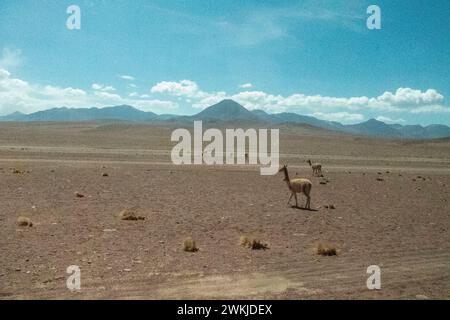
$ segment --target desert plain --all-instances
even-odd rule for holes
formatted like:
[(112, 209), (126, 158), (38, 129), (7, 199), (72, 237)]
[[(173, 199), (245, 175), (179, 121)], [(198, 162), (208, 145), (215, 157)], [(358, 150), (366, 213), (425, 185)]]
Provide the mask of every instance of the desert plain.
[[(78, 123), (0, 123), (0, 299), (427, 299), (449, 299), (450, 292), (450, 139), (416, 141), (372, 138), (338, 133), (300, 125), (280, 126), (280, 164), (287, 164), (291, 178), (302, 177), (312, 180), (311, 211), (286, 204), (290, 194), (281, 174), (263, 177), (256, 165), (173, 165), (170, 158), (172, 125), (164, 124), (141, 124), (96, 122)], [(81, 271), (81, 290), (67, 289), (67, 266), (78, 265)], [(367, 267), (378, 265), (381, 271), (381, 290), (367, 289)], [(242, 236), (252, 237), (268, 245), (266, 250), (253, 250), (239, 244)], [(119, 212), (130, 208), (146, 219), (133, 221), (120, 220)], [(336, 249), (336, 256), (318, 255), (317, 248), (321, 243)], [(323, 177), (314, 176), (307, 159), (323, 164)], [(183, 241), (189, 237), (195, 240), (198, 252), (183, 251)], [(17, 219), (22, 216), (32, 219), (33, 227), (18, 226)], [(302, 207), (306, 199), (299, 195), (299, 203)]]

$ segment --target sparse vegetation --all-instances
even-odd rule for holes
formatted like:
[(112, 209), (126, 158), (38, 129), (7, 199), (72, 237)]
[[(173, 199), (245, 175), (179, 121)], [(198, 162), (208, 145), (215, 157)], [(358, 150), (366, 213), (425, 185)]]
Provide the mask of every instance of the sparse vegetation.
[(337, 250), (334, 245), (329, 244), (325, 243), (319, 243), (317, 246), (317, 254), (324, 256), (333, 256), (337, 255)]
[(17, 220), (17, 224), (20, 226), (31, 227), (33, 226), (33, 223), (30, 218), (22, 216), (19, 216)]
[(197, 248), (196, 243), (190, 236), (183, 241), (183, 250), (187, 252), (194, 252), (198, 251), (198, 246)]
[(11, 170), (13, 174), (21, 174), (30, 173), (30, 171), (28, 170), (21, 170), (16, 168), (12, 168)]
[(255, 238), (251, 238), (245, 235), (240, 237), (240, 245), (251, 249), (254, 250), (264, 250), (269, 249), (268, 245), (260, 240)]
[(119, 218), (122, 220), (130, 221), (145, 220), (145, 217), (141, 216), (140, 217), (137, 213), (138, 209), (136, 208), (130, 208), (122, 210), (119, 214)]

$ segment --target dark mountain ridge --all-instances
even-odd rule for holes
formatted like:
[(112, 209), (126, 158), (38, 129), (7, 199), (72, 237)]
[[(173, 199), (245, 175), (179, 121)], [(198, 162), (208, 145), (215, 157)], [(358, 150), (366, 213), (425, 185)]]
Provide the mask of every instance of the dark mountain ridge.
[(41, 121), (45, 122), (58, 121), (87, 121), (110, 120), (140, 122), (188, 123), (194, 120), (201, 120), (211, 124), (236, 123), (247, 123), (275, 125), (280, 124), (303, 124), (329, 130), (355, 134), (389, 138), (422, 139), (432, 139), (450, 137), (450, 127), (438, 124), (430, 126), (389, 124), (373, 119), (358, 124), (346, 125), (336, 122), (321, 120), (314, 117), (287, 112), (270, 114), (262, 110), (256, 110), (250, 111), (238, 103), (229, 98), (211, 106), (192, 116), (187, 116), (167, 114), (159, 115), (152, 112), (145, 112), (128, 105), (124, 105), (99, 108), (69, 108), (65, 107), (48, 109), (29, 114), (17, 112), (4, 116), (0, 116), (0, 121)]

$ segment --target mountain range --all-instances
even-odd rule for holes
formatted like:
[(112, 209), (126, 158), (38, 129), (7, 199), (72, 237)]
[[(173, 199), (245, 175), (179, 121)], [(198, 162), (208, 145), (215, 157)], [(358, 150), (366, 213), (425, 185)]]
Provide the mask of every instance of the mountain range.
[(361, 123), (350, 125), (344, 125), (338, 122), (327, 121), (308, 116), (288, 112), (270, 114), (262, 110), (256, 110), (250, 111), (233, 100), (226, 99), (192, 116), (184, 116), (168, 114), (158, 115), (152, 112), (141, 111), (131, 106), (125, 105), (101, 108), (71, 108), (63, 107), (50, 109), (29, 114), (17, 112), (4, 116), (0, 116), (0, 121), (41, 121), (45, 122), (58, 121), (90, 121), (107, 120), (141, 122), (187, 122), (195, 120), (200, 120), (208, 122), (244, 122), (274, 125), (285, 124), (304, 124), (330, 130), (355, 134), (391, 138), (420, 139), (429, 139), (450, 137), (450, 127), (443, 125), (430, 125), (426, 126), (412, 125), (389, 124), (373, 119)]

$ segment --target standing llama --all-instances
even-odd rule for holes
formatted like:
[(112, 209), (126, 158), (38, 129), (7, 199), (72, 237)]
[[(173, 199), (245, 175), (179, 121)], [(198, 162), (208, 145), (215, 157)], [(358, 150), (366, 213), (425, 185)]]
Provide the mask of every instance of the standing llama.
[(312, 163), (311, 160), (306, 161), (308, 162), (311, 167), (313, 171), (313, 176), (314, 174), (318, 175), (321, 175), (322, 173), (322, 165), (319, 163)]
[(288, 172), (287, 167), (285, 164), (279, 171), (284, 173), (284, 177), (283, 181), (286, 181), (287, 184), (290, 191), (291, 191), (291, 195), (288, 201), (288, 205), (289, 204), (293, 196), (295, 196), (296, 207), (298, 207), (298, 204), (297, 193), (303, 193), (306, 197), (307, 199), (305, 207), (306, 209), (310, 209), (310, 198), (311, 200), (310, 194), (312, 187), (312, 182), (307, 179), (301, 178), (297, 178), (290, 180)]

